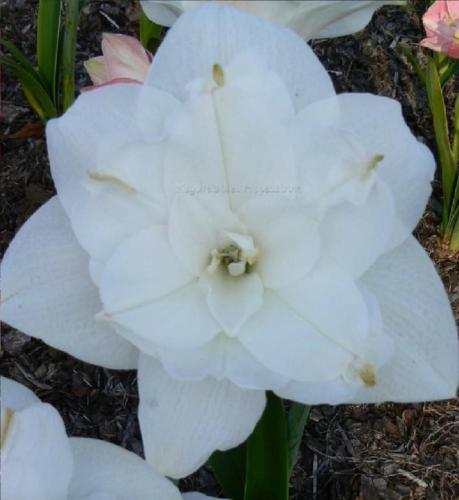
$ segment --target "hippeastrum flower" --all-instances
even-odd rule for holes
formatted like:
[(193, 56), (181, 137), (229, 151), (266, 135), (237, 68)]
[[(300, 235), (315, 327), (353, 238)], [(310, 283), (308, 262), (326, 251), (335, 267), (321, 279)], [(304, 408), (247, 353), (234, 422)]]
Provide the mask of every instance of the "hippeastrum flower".
[(112, 499), (121, 500), (206, 500), (211, 498), (199, 493), (189, 493), (182, 496), (172, 483), (158, 474), (142, 459), (133, 453), (108, 442), (87, 438), (68, 438), (66, 434), (64, 424), (58, 412), (50, 405), (41, 402), (32, 391), (12, 380), (0, 377), (2, 398), (1, 403), (1, 478), (0, 491), (2, 500), (108, 500)]
[[(385, 5), (403, 5), (407, 2), (403, 0), (302, 0), (295, 1), (289, 0), (267, 0), (212, 0), (222, 4), (227, 4), (244, 12), (262, 17), (268, 20), (292, 29), (306, 39), (337, 37), (351, 34), (364, 29), (377, 9)], [(146, 15), (155, 23), (165, 26), (172, 26), (181, 13), (188, 11), (203, 4), (203, 0), (141, 0), (142, 7)]]
[(58, 194), (36, 212), (15, 237), (2, 262), (3, 311), (5, 322), (83, 360), (111, 368), (138, 368), (140, 399), (139, 415), (147, 459), (164, 475), (181, 478), (196, 469), (215, 449), (230, 449), (246, 439), (264, 410), (266, 389), (304, 403), (420, 401), (454, 397), (458, 379), (458, 350), (456, 327), (445, 290), (430, 260), (411, 234), (425, 207), (435, 166), (431, 152), (410, 133), (396, 101), (367, 94), (335, 94), (330, 78), (306, 43), (292, 32), (227, 7), (208, 5), (184, 15), (171, 29), (156, 54), (145, 85), (118, 84), (81, 95), (65, 115), (48, 123), (47, 134), (51, 167)]
[(459, 2), (451, 0), (436, 0), (423, 16), (423, 22), (427, 37), (422, 40), (419, 44), (435, 51), (444, 53), (454, 59), (459, 59)]
[(102, 36), (102, 42), (101, 46), (103, 55), (87, 60), (84, 65), (94, 85), (91, 89), (95, 88), (101, 85), (124, 82), (131, 82), (138, 83), (142, 82), (146, 79), (152, 56), (135, 37), (119, 34), (104, 33)]

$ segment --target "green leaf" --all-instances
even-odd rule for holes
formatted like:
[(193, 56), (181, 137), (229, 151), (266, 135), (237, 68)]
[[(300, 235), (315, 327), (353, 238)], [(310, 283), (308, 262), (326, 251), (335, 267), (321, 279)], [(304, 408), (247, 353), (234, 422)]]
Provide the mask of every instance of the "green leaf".
[(80, 0), (64, 0), (65, 10), (63, 38), (61, 60), (62, 94), (62, 112), (65, 112), (75, 99), (75, 67), (76, 45), (77, 32), (80, 10)]
[(305, 426), (308, 420), (310, 411), (310, 407), (299, 403), (293, 402), (288, 413), (287, 422), (288, 451), (289, 461), (289, 474), (291, 474), (297, 459), (298, 451), (301, 444)]
[(443, 70), (440, 75), (441, 85), (444, 86), (450, 79), (452, 77), (459, 71), (459, 60), (452, 62), (450, 61), (448, 65)]
[(140, 17), (140, 40), (143, 46), (148, 50), (154, 53), (156, 50), (162, 38), (163, 31), (163, 27), (154, 23), (141, 10)]
[(457, 165), (459, 160), (459, 94), (455, 100), (454, 123), (454, 133), (452, 150), (454, 163)]
[(430, 109), (432, 113), (435, 136), (441, 171), (444, 200), (442, 224), (444, 229), (449, 217), (455, 180), (455, 164), (450, 144), (447, 118), (441, 85), (436, 65), (434, 60), (430, 59), (428, 63), (426, 77), (426, 87)]
[(454, 252), (458, 252), (459, 250), (459, 212), (456, 216), (454, 230), (453, 228), (450, 244), (450, 249)]
[(30, 104), (42, 120), (44, 123), (49, 119), (57, 116), (57, 111), (51, 98), (37, 76), (24, 69), (20, 64), (5, 56), (0, 56), (0, 62), (11, 69), (14, 73), (16, 77), (21, 82), (24, 93)]
[(14, 57), (17, 61), (23, 68), (23, 69), (36, 77), (39, 80), (44, 83), (39, 73), (29, 60), (18, 47), (9, 41), (3, 40), (0, 39), (0, 44), (4, 46)]
[(239, 446), (230, 450), (224, 452), (218, 451), (214, 452), (210, 458), (209, 463), (225, 495), (232, 500), (244, 500), (245, 478), (246, 456), (246, 444), (244, 443)]
[(42, 76), (48, 90), (55, 103), (56, 85), (56, 79), (58, 58), (59, 35), (61, 16), (61, 0), (40, 0), (39, 5), (37, 21), (37, 60), (40, 73)]
[(288, 466), (287, 429), (286, 419), (282, 400), (268, 391), (267, 396), (267, 404), (264, 412), (254, 431), (247, 441), (247, 456), (245, 500), (288, 500), (288, 491), (289, 475)]

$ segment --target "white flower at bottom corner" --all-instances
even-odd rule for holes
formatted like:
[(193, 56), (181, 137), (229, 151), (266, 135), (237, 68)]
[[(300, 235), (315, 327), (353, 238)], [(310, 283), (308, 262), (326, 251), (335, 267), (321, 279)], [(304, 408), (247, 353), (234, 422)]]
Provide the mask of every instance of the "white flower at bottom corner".
[[(222, 3), (247, 13), (259, 16), (275, 23), (292, 29), (307, 40), (315, 38), (327, 38), (348, 35), (364, 29), (371, 19), (375, 11), (385, 5), (406, 5), (406, 0), (273, 0), (217, 0)], [(201, 0), (142, 0), (141, 5), (144, 12), (155, 23), (165, 26), (171, 26), (182, 13), (200, 6), (205, 2)]]
[(104, 441), (87, 438), (68, 438), (60, 415), (51, 405), (43, 403), (28, 389), (15, 381), (0, 377), (1, 395), (1, 477), (0, 492), (2, 500), (176, 500), (184, 499), (203, 500), (211, 498), (198, 493), (183, 494), (183, 497), (172, 483), (158, 474), (138, 456), (120, 447)]
[(457, 332), (448, 297), (430, 259), (411, 234), (425, 208), (435, 167), (432, 155), (409, 131), (396, 101), (367, 94), (335, 94), (331, 80), (307, 44), (293, 32), (227, 7), (208, 5), (180, 16), (158, 49), (144, 85), (116, 84), (81, 95), (64, 116), (49, 122), (47, 132), (51, 168), (58, 195), (38, 210), (16, 235), (2, 262), (2, 308), (5, 322), (83, 360), (110, 368), (138, 368), (140, 399), (139, 416), (147, 459), (161, 474), (176, 478), (188, 475), (206, 461), (213, 451), (232, 448), (247, 439), (265, 408), (265, 390), (306, 404), (430, 400), (454, 397), (458, 378)]

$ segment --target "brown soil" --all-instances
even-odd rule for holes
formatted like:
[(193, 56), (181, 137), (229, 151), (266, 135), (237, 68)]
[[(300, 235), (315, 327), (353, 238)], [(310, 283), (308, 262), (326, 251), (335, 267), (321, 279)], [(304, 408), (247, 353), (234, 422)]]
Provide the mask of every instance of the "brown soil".
[[(299, 499), (453, 499), (459, 498), (459, 403), (453, 400), (444, 403), (404, 405), (321, 406), (312, 410), (292, 482), (292, 498)], [(142, 455), (142, 448), (136, 414), (137, 400), (136, 373), (111, 371), (83, 363), (38, 341), (5, 326), (3, 330), (0, 374), (13, 378), (30, 387), (44, 400), (56, 406), (62, 414), (70, 435), (95, 437), (110, 440)], [(396, 98), (402, 103), (405, 117), (416, 136), (434, 149), (433, 136), (425, 93), (417, 79), (395, 53), (393, 47), (398, 40), (413, 45), (422, 37), (418, 14), (388, 7), (381, 10), (367, 29), (358, 36), (315, 42), (313, 48), (333, 77), (338, 91), (371, 92)], [(0, 227), (0, 249), (1, 255), (18, 229), (30, 215), (54, 193), (43, 137), (8, 139), (4, 137), (37, 122), (11, 73), (5, 69), (2, 81), (2, 147)], [(88, 0), (80, 24), (77, 52), (78, 87), (89, 84), (82, 67), (83, 61), (99, 53), (101, 32), (105, 31), (138, 34), (138, 6), (134, 0)], [(441, 203), (439, 187), (437, 182), (427, 210), (416, 231), (417, 236), (436, 263), (459, 321), (459, 257), (450, 255), (437, 232)], [(3, 36), (16, 44), (33, 59), (37, 0), (0, 0)], [(194, 475), (181, 483), (182, 489), (198, 489), (209, 494), (218, 494), (218, 488), (208, 468), (203, 468)], [(451, 100), (455, 90), (450, 85), (448, 95)]]

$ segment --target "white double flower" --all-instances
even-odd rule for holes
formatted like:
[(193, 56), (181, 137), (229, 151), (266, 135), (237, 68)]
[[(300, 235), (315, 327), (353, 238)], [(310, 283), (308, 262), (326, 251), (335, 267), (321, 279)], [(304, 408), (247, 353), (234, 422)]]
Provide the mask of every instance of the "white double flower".
[[(215, 449), (230, 449), (246, 439), (264, 410), (266, 389), (307, 404), (355, 402), (416, 401), (454, 397), (458, 378), (458, 353), (456, 327), (446, 293), (429, 257), (411, 235), (425, 208), (435, 167), (432, 155), (408, 130), (396, 101), (367, 94), (335, 94), (329, 76), (304, 41), (294, 33), (228, 7), (205, 6), (184, 15), (174, 24), (155, 56), (146, 83), (116, 84), (84, 93), (64, 116), (49, 123), (47, 133), (52, 172), (58, 193), (24, 225), (9, 248), (2, 265), (3, 315), (8, 323), (86, 361), (112, 368), (138, 368), (140, 399), (139, 416), (147, 458), (162, 474), (181, 478), (199, 467)], [(227, 186), (216, 193), (205, 189), (190, 193), (183, 186)], [(263, 189), (275, 185), (296, 187), (279, 193)], [(251, 186), (248, 190), (231, 189), (238, 186)]]

